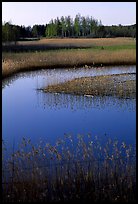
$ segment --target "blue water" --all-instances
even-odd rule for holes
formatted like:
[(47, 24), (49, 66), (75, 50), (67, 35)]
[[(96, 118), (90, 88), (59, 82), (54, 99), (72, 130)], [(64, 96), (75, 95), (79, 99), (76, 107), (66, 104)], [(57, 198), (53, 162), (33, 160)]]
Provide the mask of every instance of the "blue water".
[(3, 80), (2, 99), (2, 137), (8, 148), (8, 153), (12, 152), (13, 143), (16, 149), (23, 137), (30, 138), (33, 143), (36, 144), (41, 140), (47, 143), (55, 144), (56, 140), (63, 137), (65, 133), (72, 134), (74, 138), (79, 134), (86, 134), (91, 133), (92, 137), (97, 136), (101, 138), (104, 143), (107, 137), (121, 141), (123, 141), (129, 144), (135, 145), (136, 139), (136, 99), (120, 99), (112, 97), (98, 97), (76, 96), (65, 94), (60, 94), (44, 93), (35, 89), (52, 84), (57, 83), (74, 78), (84, 76), (89, 76), (114, 73), (136, 73), (136, 66), (127, 66), (125, 67), (113, 67), (94, 69), (89, 69), (83, 68), (75, 70), (76, 69), (58, 69), (44, 70), (19, 74), (13, 77)]

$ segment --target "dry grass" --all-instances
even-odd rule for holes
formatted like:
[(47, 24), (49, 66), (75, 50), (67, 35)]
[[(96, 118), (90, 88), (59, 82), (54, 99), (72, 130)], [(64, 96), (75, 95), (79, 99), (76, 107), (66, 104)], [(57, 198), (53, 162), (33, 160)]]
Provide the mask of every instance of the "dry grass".
[[(128, 98), (128, 97), (135, 98), (136, 96), (136, 81), (134, 80), (129, 80), (129, 76), (130, 77), (132, 76), (128, 74), (119, 74), (115, 75), (100, 76), (90, 77), (84, 77), (77, 79), (76, 79), (62, 83), (55, 85), (51, 85), (43, 89), (46, 92), (59, 93), (63, 93), (79, 95), (104, 95), (115, 95), (119, 97)], [(128, 78), (123, 78), (126, 77)]]
[(5, 77), (14, 73), (22, 71), (33, 70), (41, 68), (53, 68), (76, 67), (86, 65), (93, 66), (97, 65), (98, 66), (102, 64), (103, 66), (106, 65), (118, 65), (135, 64), (136, 62), (136, 54), (135, 50), (132, 49), (128, 50), (118, 50), (114, 51), (106, 50), (92, 50), (94, 49), (89, 50), (85, 49), (87, 50), (70, 50), (62, 51), (64, 50), (55, 51), (24, 53), (4, 53), (3, 55), (2, 70), (2, 77)]
[[(29, 139), (24, 138), (19, 148), (12, 156), (5, 167), (3, 165), (3, 196), (4, 202), (36, 202), (40, 201), (47, 202), (70, 201), (97, 202), (102, 202), (106, 201), (113, 202), (125, 202), (136, 201), (136, 167), (135, 148), (130, 145), (126, 145), (125, 142), (119, 143), (118, 141), (109, 139), (102, 145), (100, 140), (96, 137), (91, 136), (91, 134), (86, 135), (79, 135), (75, 138), (71, 135), (66, 134), (64, 138), (56, 141), (55, 145), (45, 144), (42, 140), (38, 145), (34, 146)], [(6, 176), (6, 170), (8, 171), (9, 179)]]
[(133, 38), (126, 38), (121, 37), (119, 38), (93, 38), (85, 39), (67, 38), (62, 39), (60, 38), (52, 39), (48, 39), (44, 38), (38, 41), (19, 41), (18, 44), (21, 45), (39, 45), (37, 44), (44, 45), (49, 45), (58, 47), (65, 46), (72, 46), (85, 47), (102, 46), (120, 45), (129, 44), (135, 44), (135, 42)]
[(111, 46), (114, 47), (120, 46), (124, 46), (128, 48), (135, 48), (136, 44), (136, 41), (132, 38), (99, 38), (81, 39), (68, 38), (58, 39), (49, 39), (43, 38), (43, 39), (35, 41), (18, 41), (15, 46), (15, 44), (3, 45), (2, 50), (8, 52), (24, 52), (37, 51), (41, 51), (65, 49), (76, 49), (81, 48), (79, 49), (86, 48), (94, 48), (103, 47), (107, 49), (107, 48)]
[[(37, 69), (44, 68), (53, 68), (76, 67), (86, 65), (92, 66), (111, 65), (119, 65), (136, 64), (136, 50), (135, 46), (136, 42), (131, 38), (110, 38), (106, 39), (103, 38), (99, 39), (43, 39), (39, 41), (21, 42), (22, 47), (17, 50), (21, 53), (7, 52), (9, 53), (3, 52), (2, 55), (2, 78), (12, 74), (20, 71), (24, 71)], [(24, 49), (28, 52), (22, 52), (22, 49)], [(59, 49), (61, 48), (71, 48), (69, 49)], [(55, 50), (49, 50), (49, 48), (53, 49)], [(85, 48), (89, 46), (91, 48)], [(29, 51), (32, 49), (34, 51)], [(44, 50), (43, 52), (40, 50)], [(78, 49), (71, 49), (76, 48)]]

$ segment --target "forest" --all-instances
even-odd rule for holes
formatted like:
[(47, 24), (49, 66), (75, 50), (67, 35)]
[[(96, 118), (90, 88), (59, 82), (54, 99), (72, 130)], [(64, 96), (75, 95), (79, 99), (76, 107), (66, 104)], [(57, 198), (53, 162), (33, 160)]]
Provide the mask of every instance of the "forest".
[(10, 42), (15, 42), (15, 43), (20, 40), (32, 40), (39, 39), (43, 37), (50, 38), (102, 38), (127, 37), (131, 37), (135, 38), (136, 36), (136, 24), (132, 25), (128, 25), (126, 26), (119, 24), (120, 25), (104, 26), (101, 21), (100, 19), (99, 21), (91, 16), (91, 17), (87, 16), (87, 17), (77, 14), (74, 19), (69, 16), (65, 16), (67, 17), (62, 16), (61, 18), (57, 17), (56, 19), (50, 19), (52, 20), (48, 23), (44, 25), (37, 25), (29, 26), (25, 27), (24, 25), (18, 26), (20, 25), (15, 25), (10, 22), (3, 22), (2, 25), (2, 41), (3, 43)]

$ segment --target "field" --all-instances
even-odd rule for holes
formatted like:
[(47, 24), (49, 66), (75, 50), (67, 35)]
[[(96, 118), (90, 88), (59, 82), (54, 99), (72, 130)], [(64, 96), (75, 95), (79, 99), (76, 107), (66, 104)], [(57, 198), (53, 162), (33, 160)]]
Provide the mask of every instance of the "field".
[(2, 78), (21, 71), (26, 71), (43, 68), (58, 68), (71, 67), (88, 66), (93, 67), (93, 66), (116, 65), (127, 65), (136, 64), (136, 41), (131, 38), (100, 38), (96, 39), (41, 39), (40, 41), (22, 42), (18, 42), (17, 45), (13, 45), (3, 46), (2, 61)]
[(116, 38), (83, 38), (79, 39), (75, 38), (54, 38), (50, 39), (44, 38), (41, 39), (36, 41), (18, 41), (16, 45), (11, 47), (26, 46), (27, 47), (31, 46), (35, 46), (37, 47), (42, 46), (42, 50), (44, 46), (47, 49), (51, 47), (52, 48), (57, 48), (55, 49), (62, 48), (73, 48), (71, 47), (78, 48), (85, 48), (97, 46), (102, 46), (127, 45), (135, 45), (135, 41), (133, 38), (129, 38), (123, 37), (125, 38), (120, 37)]

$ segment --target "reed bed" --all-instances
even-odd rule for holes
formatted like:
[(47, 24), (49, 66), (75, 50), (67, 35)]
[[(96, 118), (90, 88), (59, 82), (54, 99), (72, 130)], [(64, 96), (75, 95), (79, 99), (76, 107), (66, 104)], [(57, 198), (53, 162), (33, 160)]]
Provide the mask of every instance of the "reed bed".
[(73, 67), (77, 67), (86, 65), (89, 66), (118, 65), (127, 65), (136, 64), (136, 41), (132, 38), (109, 38), (87, 39), (47, 39), (45, 38), (38, 41), (17, 42), (17, 45), (6, 45), (2, 47), (2, 77), (6, 77), (17, 72), (31, 70), (43, 68), (56, 68)]
[(48, 87), (41, 89), (45, 92), (58, 93), (62, 93), (78, 95), (91, 95), (95, 96), (100, 95), (105, 96), (116, 96), (120, 98), (135, 98), (136, 96), (136, 85), (135, 74), (117, 74), (115, 75), (109, 75), (99, 76), (87, 77), (77, 78), (73, 80), (58, 84), (54, 85), (49, 85)]
[(42, 69), (49, 68), (59, 68), (74, 67), (87, 66), (91, 67), (95, 66), (114, 65), (125, 65), (136, 64), (136, 53), (135, 49), (128, 49), (114, 50), (92, 49), (79, 49), (75, 50), (69, 49), (71, 50), (59, 50), (43, 52), (39, 52), (17, 53), (3, 53), (2, 56), (2, 76), (3, 78), (15, 73), (25, 71), (35, 70), (37, 69), (44, 68)]
[(12, 156), (5, 165), (3, 163), (3, 183), (2, 187), (3, 199), (4, 202), (46, 202), (73, 201), (88, 202), (86, 201), (101, 202), (107, 201), (114, 202), (136, 202), (136, 168), (135, 147), (128, 145), (123, 142), (120, 143), (116, 140), (111, 140), (109, 137), (106, 142), (102, 143), (98, 137), (94, 137), (90, 134), (84, 135), (78, 134), (76, 138), (69, 134), (65, 134), (63, 139), (58, 139), (54, 145), (40, 141), (40, 143), (36, 145), (32, 144), (30, 139), (23, 138), (18, 150), (15, 151)]
[(73, 38), (51, 38), (53, 39), (43, 38), (42, 39), (35, 41), (19, 41), (18, 40), (17, 45), (29, 45), (27, 46), (36, 45), (47, 46), (47, 48), (50, 47), (60, 48), (65, 47), (87, 47), (100, 46), (104, 46), (121, 45), (135, 45), (136, 42), (135, 41), (133, 38), (121, 37), (117, 37), (119, 38), (79, 38), (81, 39)]

